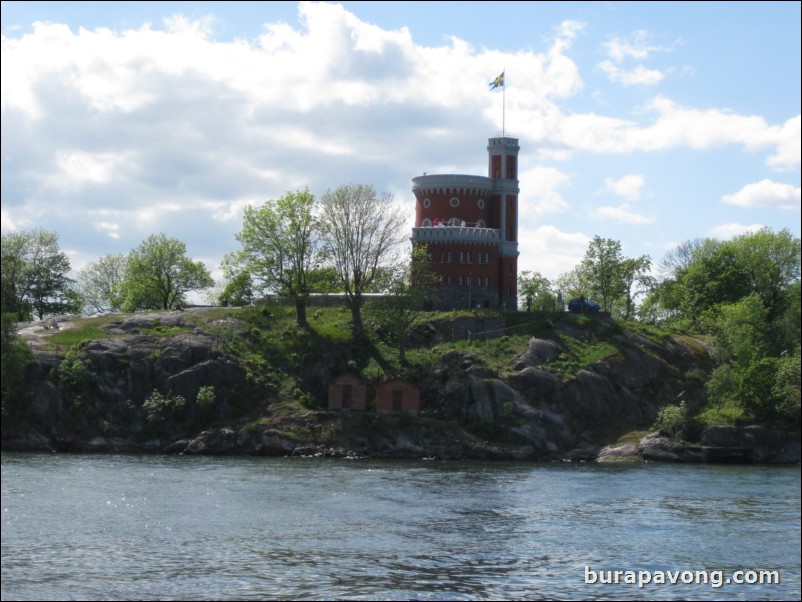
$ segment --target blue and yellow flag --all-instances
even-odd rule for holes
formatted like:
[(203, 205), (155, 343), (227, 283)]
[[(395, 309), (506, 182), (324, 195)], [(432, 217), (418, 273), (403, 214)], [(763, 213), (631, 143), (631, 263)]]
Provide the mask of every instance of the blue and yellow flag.
[(498, 77), (489, 84), (490, 88), (490, 90), (492, 90), (498, 87), (504, 87), (504, 83), (505, 75), (503, 71)]

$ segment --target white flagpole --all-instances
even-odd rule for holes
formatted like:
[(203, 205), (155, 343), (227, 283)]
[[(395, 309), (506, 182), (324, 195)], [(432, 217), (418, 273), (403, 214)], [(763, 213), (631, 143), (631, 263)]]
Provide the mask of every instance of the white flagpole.
[(503, 88), (503, 118), (502, 133), (502, 137), (506, 136), (505, 135), (505, 116), (506, 94), (506, 67), (503, 71), (503, 82), (502, 80)]

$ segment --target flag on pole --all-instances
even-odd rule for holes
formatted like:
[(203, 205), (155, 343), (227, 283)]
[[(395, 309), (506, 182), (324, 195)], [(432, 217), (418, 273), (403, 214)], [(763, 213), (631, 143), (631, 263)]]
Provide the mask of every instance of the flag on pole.
[(503, 71), (499, 76), (489, 83), (490, 89), (491, 90), (492, 90), (498, 87), (504, 87), (504, 82), (505, 74)]

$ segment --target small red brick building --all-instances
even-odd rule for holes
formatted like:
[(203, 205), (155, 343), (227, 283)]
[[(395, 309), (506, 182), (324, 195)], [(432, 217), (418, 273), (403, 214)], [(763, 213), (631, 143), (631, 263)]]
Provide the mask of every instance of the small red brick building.
[(329, 384), (328, 395), (328, 408), (331, 410), (365, 410), (367, 406), (368, 390), (368, 385), (358, 377), (352, 374), (346, 373), (336, 378)]
[(378, 385), (376, 389), (376, 411), (380, 413), (395, 413), (404, 411), (416, 414), (420, 409), (420, 390), (417, 385), (398, 379), (392, 379)]

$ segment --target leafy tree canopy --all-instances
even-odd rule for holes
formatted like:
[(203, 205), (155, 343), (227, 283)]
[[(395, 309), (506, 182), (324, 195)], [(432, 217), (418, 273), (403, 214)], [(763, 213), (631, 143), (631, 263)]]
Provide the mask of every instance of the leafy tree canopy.
[(74, 288), (82, 300), (84, 310), (90, 313), (103, 313), (111, 311), (121, 311), (124, 303), (122, 287), (125, 278), (127, 259), (124, 255), (107, 255), (87, 265), (78, 272), (75, 283)]
[(185, 293), (209, 287), (214, 284), (209, 272), (201, 262), (194, 262), (186, 256), (186, 245), (177, 239), (169, 238), (162, 234), (150, 236), (129, 254), (123, 283), (121, 288), (124, 296), (124, 310), (131, 311), (146, 309), (173, 309), (185, 303)]
[(42, 320), (46, 315), (78, 312), (80, 304), (76, 295), (71, 289), (72, 280), (67, 276), (71, 268), (68, 256), (59, 249), (57, 233), (37, 229), (37, 230), (15, 232), (2, 236), (2, 312), (14, 314), (19, 321), (28, 320), (34, 315)]
[(308, 190), (289, 193), (277, 200), (271, 200), (258, 207), (245, 207), (242, 230), (236, 235), (243, 249), (235, 255), (234, 262), (239, 264), (241, 271), (248, 274), (260, 290), (268, 290), (293, 299), (296, 305), (296, 320), (299, 326), (308, 327), (306, 316), (306, 301), (312, 290), (311, 271), (319, 261), (319, 227), (314, 215), (316, 205), (315, 198)]
[(399, 246), (406, 238), (404, 214), (392, 204), (392, 194), (379, 195), (371, 185), (348, 184), (326, 193), (322, 198), (321, 222), (323, 226), (323, 241), (328, 265), (334, 269), (352, 316), (352, 323), (356, 337), (363, 334), (361, 311), (363, 296), (387, 272), (383, 269), (396, 263), (396, 252)]

